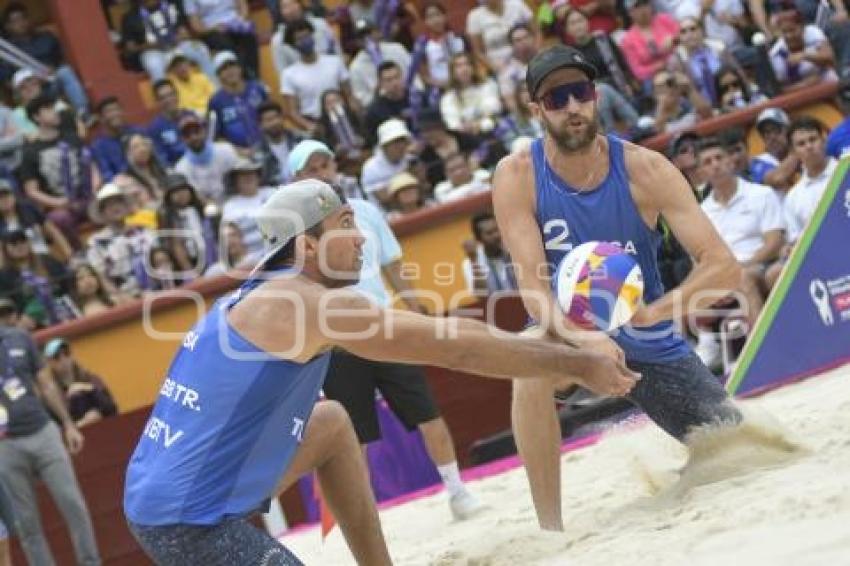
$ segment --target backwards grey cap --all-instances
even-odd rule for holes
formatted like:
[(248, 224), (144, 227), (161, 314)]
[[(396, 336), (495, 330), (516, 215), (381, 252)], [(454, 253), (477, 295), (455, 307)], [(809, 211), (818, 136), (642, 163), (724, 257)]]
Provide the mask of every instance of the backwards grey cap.
[(262, 234), (268, 250), (259, 265), (263, 264), (296, 236), (317, 225), (323, 220), (344, 206), (344, 202), (334, 189), (326, 183), (316, 179), (305, 179), (285, 185), (277, 189), (258, 211), (256, 217), (257, 224)]

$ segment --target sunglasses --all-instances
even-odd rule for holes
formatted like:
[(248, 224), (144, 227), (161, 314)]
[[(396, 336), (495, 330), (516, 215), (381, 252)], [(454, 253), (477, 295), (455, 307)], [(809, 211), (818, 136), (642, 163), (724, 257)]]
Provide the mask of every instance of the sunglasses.
[(728, 81), (720, 84), (721, 88), (725, 90), (728, 89), (734, 88), (738, 88), (742, 85), (741, 84), (738, 80), (731, 80), (733, 81)]
[(699, 29), (696, 27), (683, 27), (679, 29), (682, 34), (695, 32)]
[(596, 95), (594, 83), (590, 81), (580, 81), (559, 85), (554, 87), (544, 94), (539, 99), (545, 109), (551, 111), (559, 110), (567, 106), (571, 97), (580, 103), (585, 103), (594, 100)]

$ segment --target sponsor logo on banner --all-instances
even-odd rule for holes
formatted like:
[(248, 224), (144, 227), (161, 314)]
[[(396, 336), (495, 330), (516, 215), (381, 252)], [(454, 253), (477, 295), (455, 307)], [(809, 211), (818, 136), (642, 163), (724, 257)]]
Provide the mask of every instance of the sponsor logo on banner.
[(827, 280), (813, 279), (810, 284), (809, 289), (812, 300), (824, 325), (832, 326), (838, 323), (850, 322), (850, 274)]

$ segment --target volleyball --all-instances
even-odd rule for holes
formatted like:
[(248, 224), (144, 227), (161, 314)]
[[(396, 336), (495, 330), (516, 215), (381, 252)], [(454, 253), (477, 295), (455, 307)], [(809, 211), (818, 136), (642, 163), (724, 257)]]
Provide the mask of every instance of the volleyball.
[(640, 305), (644, 287), (643, 274), (637, 261), (619, 246), (606, 242), (590, 241), (575, 247), (560, 263), (556, 271), (554, 283), (558, 303), (569, 320), (583, 329), (611, 331), (627, 323)]

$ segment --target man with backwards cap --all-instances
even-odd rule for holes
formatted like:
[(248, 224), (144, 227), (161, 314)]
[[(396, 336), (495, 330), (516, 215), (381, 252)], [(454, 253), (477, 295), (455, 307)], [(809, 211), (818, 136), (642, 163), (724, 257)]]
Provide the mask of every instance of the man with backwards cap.
[[(716, 290), (708, 303), (736, 287), (742, 274), (732, 255), (698, 205), (683, 176), (661, 154), (599, 133), (593, 66), (575, 48), (557, 46), (537, 54), (529, 64), (526, 77), (534, 116), (544, 125), (545, 134), (526, 150), (502, 159), (493, 180), (493, 199), (497, 220), (516, 269), (517, 280), (527, 310), (536, 323), (553, 337), (568, 337), (584, 351), (593, 351), (627, 363), (643, 376), (627, 396), (668, 433), (681, 441), (695, 427), (709, 423), (740, 422), (740, 414), (729, 401), (723, 388), (673, 328), (672, 319), (681, 316), (683, 310), (709, 306), (697, 300), (700, 292)], [(543, 265), (555, 266), (575, 246), (588, 241), (616, 241), (640, 264), (645, 281), (644, 304), (635, 314), (630, 325), (610, 336), (599, 332), (578, 332), (564, 317), (556, 301)], [(559, 427), (552, 396), (569, 389), (573, 378), (559, 380), (517, 380), (514, 385), (513, 424), (517, 445), (527, 471), (540, 526), (545, 529), (562, 530), (560, 491)], [(692, 273), (679, 287), (664, 295), (657, 264), (661, 235), (654, 229), (661, 215), (695, 262)]]
[[(334, 346), (369, 359), (411, 363), (426, 363), (494, 377), (555, 378), (564, 374), (581, 376), (582, 384), (600, 393), (624, 395), (634, 384), (636, 376), (608, 357), (575, 351), (572, 347), (506, 333), (470, 319), (438, 319), (414, 313), (380, 308), (355, 291), (341, 289), (357, 281), (363, 237), (356, 229), (351, 208), (325, 183), (311, 178), (282, 187), (260, 208), (257, 220), (270, 250), (239, 289), (221, 300), (188, 332), (168, 371), (156, 403), (127, 469), (124, 506), (133, 534), (158, 565), (301, 564), (279, 542), (251, 525), (246, 519), (307, 472), (316, 469), (324, 495), (358, 563), (374, 565), (390, 563), (360, 448), (346, 412), (335, 402), (316, 402)], [(455, 339), (441, 340), (437, 329), (448, 323), (456, 325)]]

